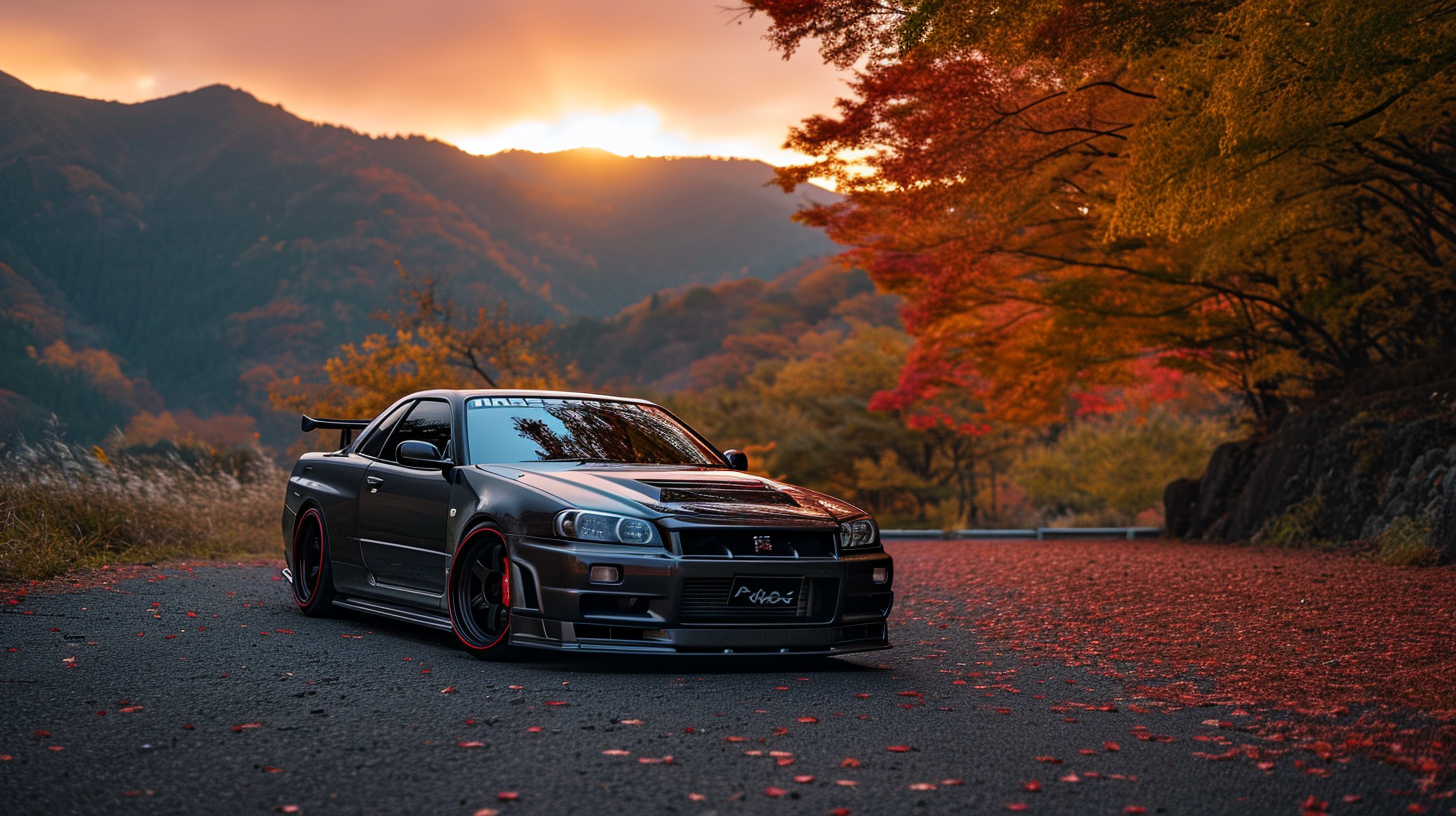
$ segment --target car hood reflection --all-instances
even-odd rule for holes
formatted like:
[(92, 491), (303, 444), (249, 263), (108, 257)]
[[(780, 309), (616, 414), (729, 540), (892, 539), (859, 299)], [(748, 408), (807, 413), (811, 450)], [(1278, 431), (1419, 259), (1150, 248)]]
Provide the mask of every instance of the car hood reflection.
[(480, 470), (511, 479), (589, 510), (624, 503), (637, 506), (643, 514), (711, 518), (717, 523), (778, 521), (787, 523), (813, 521), (834, 523), (860, 513), (856, 507), (816, 492), (739, 472), (720, 469), (563, 462), (543, 462), (512, 465), (481, 465)]

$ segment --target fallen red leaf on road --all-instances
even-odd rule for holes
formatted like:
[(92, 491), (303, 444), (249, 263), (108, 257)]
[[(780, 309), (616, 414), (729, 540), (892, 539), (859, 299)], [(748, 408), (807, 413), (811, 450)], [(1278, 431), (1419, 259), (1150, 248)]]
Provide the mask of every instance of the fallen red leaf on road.
[[(1246, 718), (1254, 705), (1295, 715), (1253, 718), (1251, 734), (1309, 747), (1334, 762), (1358, 752), (1397, 764), (1423, 777), (1433, 772), (1418, 769), (1423, 757), (1436, 764), (1438, 779), (1456, 774), (1456, 719), (1440, 714), (1456, 709), (1456, 649), (1450, 649), (1450, 627), (1433, 625), (1433, 611), (1449, 609), (1449, 599), (1456, 596), (1456, 570), (1390, 568), (1362, 559), (1304, 551), (1157, 542), (1064, 540), (1028, 546), (997, 542), (926, 542), (894, 551), (903, 596), (938, 605), (939, 617), (959, 621), (987, 641), (1042, 662), (1056, 661), (1124, 680), (1126, 692), (1180, 706), (1229, 705)], [(1437, 722), (1413, 735), (1400, 723), (1343, 714), (1383, 708), (1434, 717)], [(970, 559), (977, 565), (953, 584), (944, 579), (946, 565)], [(1100, 703), (1087, 708), (1147, 713), (1149, 705)], [(1132, 734), (1140, 741), (1162, 743), (1174, 738), (1145, 730)], [(950, 616), (950, 610), (995, 609), (995, 613)], [(1219, 718), (1215, 727), (1232, 728), (1231, 720)]]

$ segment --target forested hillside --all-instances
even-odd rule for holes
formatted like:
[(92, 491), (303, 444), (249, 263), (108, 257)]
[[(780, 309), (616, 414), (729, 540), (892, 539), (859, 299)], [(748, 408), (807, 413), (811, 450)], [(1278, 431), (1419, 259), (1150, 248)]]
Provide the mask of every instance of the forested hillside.
[(35, 428), (53, 411), (67, 423), (74, 438), (94, 440), (140, 411), (169, 411), (198, 426), (208, 417), (231, 416), (212, 424), (245, 435), (269, 415), (265, 386), (275, 378), (317, 365), (341, 343), (377, 329), (372, 314), (389, 307), (399, 281), (394, 261), (434, 276), (463, 305), (505, 301), (520, 319), (564, 321), (574, 315), (607, 316), (665, 287), (749, 277), (771, 278), (832, 247), (821, 233), (789, 222), (799, 205), (836, 199), (818, 188), (792, 197), (763, 186), (773, 173), (766, 164), (743, 160), (622, 158), (591, 149), (544, 155), (517, 152), (479, 158), (427, 138), (373, 138), (339, 127), (310, 123), (223, 85), (129, 106), (45, 92), (0, 73), (0, 403), (0, 432)]

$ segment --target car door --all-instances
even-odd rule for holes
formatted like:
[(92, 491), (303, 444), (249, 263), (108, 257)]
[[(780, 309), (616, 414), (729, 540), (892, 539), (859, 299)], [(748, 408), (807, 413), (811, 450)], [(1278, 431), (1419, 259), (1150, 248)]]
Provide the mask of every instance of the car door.
[(443, 459), (451, 456), (452, 410), (446, 400), (424, 399), (417, 402), (401, 420), (368, 467), (359, 500), (360, 548), (366, 566), (378, 585), (435, 595), (445, 591), (446, 535), (451, 485), (439, 468), (408, 468), (397, 462), (399, 444), (413, 439), (434, 445)]

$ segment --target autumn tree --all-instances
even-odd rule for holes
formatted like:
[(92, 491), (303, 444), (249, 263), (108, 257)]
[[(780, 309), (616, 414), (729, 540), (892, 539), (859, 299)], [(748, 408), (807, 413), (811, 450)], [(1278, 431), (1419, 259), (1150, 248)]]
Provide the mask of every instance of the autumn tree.
[(440, 295), (438, 282), (430, 277), (412, 277), (397, 261), (402, 286), (396, 296), (406, 308), (375, 315), (390, 327), (390, 331), (371, 334), (359, 343), (346, 344), (322, 366), (323, 383), (296, 376), (270, 383), (270, 400), (276, 409), (336, 417), (372, 417), (406, 393), (433, 388), (562, 388), (570, 369), (561, 366), (548, 347), (549, 324), (533, 324), (513, 321), (504, 302), (478, 308), (465, 318), (452, 300)]
[(803, 221), (825, 228), (884, 289), (905, 296), (907, 328), (918, 338), (917, 360), (938, 364), (906, 375), (934, 380), (962, 367), (974, 371), (992, 415), (1026, 424), (1065, 417), (1071, 395), (1132, 384), (1149, 363), (1213, 378), (1244, 397), (1257, 414), (1277, 416), (1283, 401), (1317, 391), (1367, 367), (1411, 360), (1456, 343), (1456, 284), (1449, 272), (1456, 238), (1452, 108), (1456, 97), (1456, 6), (1431, 0), (1276, 2), (1041, 2), (1008, 5), (977, 0), (749, 0), (749, 11), (770, 16), (769, 39), (787, 55), (811, 37), (828, 63), (858, 69), (834, 116), (813, 116), (791, 132), (787, 145), (815, 160), (778, 171), (786, 190), (816, 177), (832, 179), (847, 199), (805, 211)]
[(987, 456), (1000, 452), (988, 446), (1003, 442), (979, 417), (979, 406), (962, 392), (920, 392), (903, 400), (883, 399), (875, 405), (876, 395), (895, 392), (911, 346), (910, 339), (897, 328), (852, 322), (846, 331), (807, 333), (793, 343), (778, 342), (776, 355), (760, 357), (745, 376), (733, 376), (731, 385), (708, 386), (666, 398), (670, 407), (721, 444), (747, 449), (755, 471), (844, 497), (872, 509), (884, 524), (958, 527), (985, 522), (987, 507), (981, 497)]

